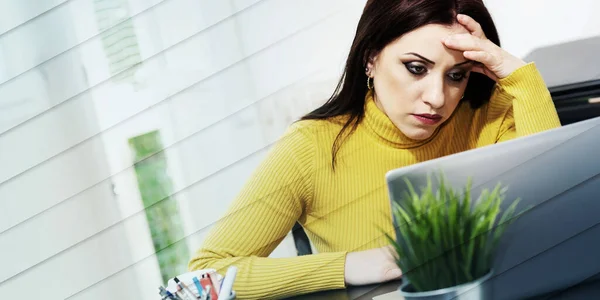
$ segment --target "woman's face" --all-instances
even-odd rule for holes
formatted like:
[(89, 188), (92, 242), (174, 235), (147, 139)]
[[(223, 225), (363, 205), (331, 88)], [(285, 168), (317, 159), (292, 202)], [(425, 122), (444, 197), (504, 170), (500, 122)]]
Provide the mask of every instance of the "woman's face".
[(386, 46), (368, 65), (367, 75), (373, 78), (376, 104), (407, 137), (417, 140), (427, 139), (432, 135), (436, 128), (446, 121), (452, 115), (463, 95), (472, 66), (472, 62), (464, 58), (462, 52), (450, 49), (443, 44), (443, 40), (450, 35), (458, 33), (469, 33), (461, 24), (451, 26), (435, 25), (427, 25), (408, 33)]

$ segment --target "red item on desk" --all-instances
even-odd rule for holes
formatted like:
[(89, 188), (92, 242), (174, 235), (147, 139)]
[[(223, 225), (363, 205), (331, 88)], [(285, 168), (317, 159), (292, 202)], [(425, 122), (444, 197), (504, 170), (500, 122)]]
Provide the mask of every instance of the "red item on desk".
[(210, 299), (213, 300), (218, 300), (218, 295), (216, 290), (212, 283), (211, 279), (205, 276), (202, 276), (201, 280), (200, 278), (200, 283), (203, 289), (206, 291), (208, 286), (210, 286)]

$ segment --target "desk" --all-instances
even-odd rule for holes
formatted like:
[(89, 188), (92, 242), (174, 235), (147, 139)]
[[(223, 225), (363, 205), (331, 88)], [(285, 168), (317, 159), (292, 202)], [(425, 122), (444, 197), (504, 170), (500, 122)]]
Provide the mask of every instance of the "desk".
[(394, 281), (376, 285), (354, 286), (341, 290), (324, 291), (310, 294), (287, 298), (289, 300), (323, 300), (327, 299), (334, 300), (366, 300), (378, 296), (394, 292), (398, 289), (402, 282), (401, 279), (397, 281)]
[[(396, 292), (402, 281), (393, 281), (384, 284), (363, 286), (359, 287), (352, 287), (342, 290), (338, 290), (326, 291), (304, 295), (288, 298), (288, 300), (323, 300), (327, 299), (332, 300), (370, 300), (374, 297), (381, 296)], [(545, 294), (539, 295), (533, 298), (527, 298), (525, 299), (537, 300), (572, 299), (576, 300), (583, 299), (600, 299), (600, 278), (596, 280), (585, 282), (569, 288)], [(388, 297), (381, 297), (385, 300), (402, 300), (403, 298), (398, 295), (392, 296), (393, 294)]]

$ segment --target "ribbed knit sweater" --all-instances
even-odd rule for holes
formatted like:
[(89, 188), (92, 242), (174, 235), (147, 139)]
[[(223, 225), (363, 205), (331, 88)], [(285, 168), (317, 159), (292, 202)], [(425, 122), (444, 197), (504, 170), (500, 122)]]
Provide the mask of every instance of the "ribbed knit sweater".
[[(472, 109), (466, 101), (460, 104), (450, 119), (440, 127), (431, 138), (423, 141), (412, 140), (403, 135), (376, 105), (370, 92), (365, 99), (365, 117), (350, 137), (345, 140), (337, 154), (335, 171), (331, 167), (332, 144), (341, 127), (340, 121), (306, 120), (293, 123), (249, 179), (223, 218), (217, 222), (189, 264), (189, 269), (215, 268), (223, 275), (229, 265), (238, 266), (238, 273), (234, 287), (240, 299), (274, 299), (328, 289), (345, 288), (344, 274), (346, 253), (384, 246), (388, 244), (381, 229), (393, 234), (393, 227), (384, 174), (393, 169), (471, 149), (533, 134), (560, 126), (559, 119), (548, 90), (534, 63), (529, 63), (498, 82), (489, 103), (478, 109)], [(286, 236), (297, 221), (302, 225), (316, 249), (316, 254), (286, 258), (269, 258), (270, 253)]]

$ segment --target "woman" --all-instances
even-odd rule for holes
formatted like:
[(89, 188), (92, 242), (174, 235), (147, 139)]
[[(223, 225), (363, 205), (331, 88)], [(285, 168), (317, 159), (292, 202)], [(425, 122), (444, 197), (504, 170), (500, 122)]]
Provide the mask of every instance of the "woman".
[[(401, 276), (380, 227), (393, 233), (388, 196), (384, 179), (386, 171), (423, 161), (536, 133), (561, 126), (548, 91), (534, 64), (525, 62), (499, 48), (499, 39), (492, 20), (481, 0), (369, 0), (364, 10), (337, 90), (328, 102), (292, 125), (244, 187), (227, 214), (213, 229), (190, 263), (190, 269), (215, 268), (222, 272), (232, 263), (239, 268), (235, 288), (241, 298), (276, 298), (328, 289), (388, 281)], [(287, 258), (267, 258), (272, 250), (280, 243), (296, 222), (302, 224), (319, 254)]]

